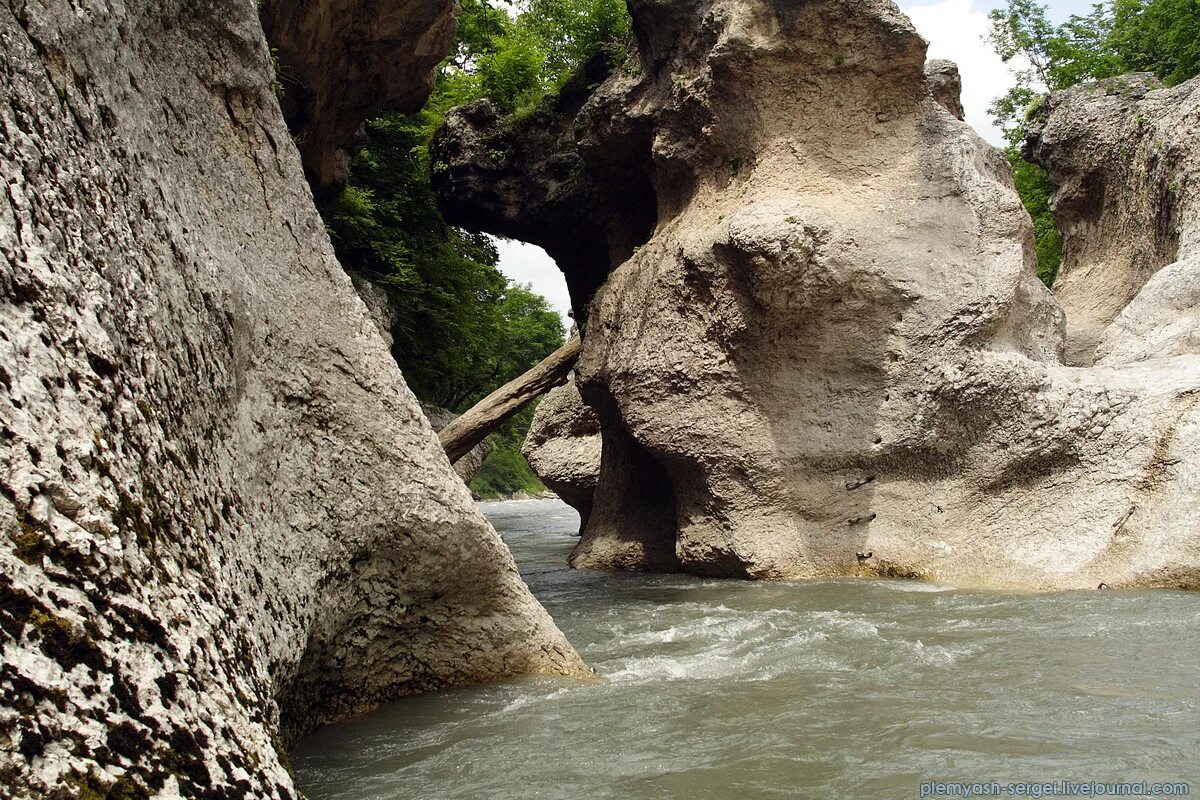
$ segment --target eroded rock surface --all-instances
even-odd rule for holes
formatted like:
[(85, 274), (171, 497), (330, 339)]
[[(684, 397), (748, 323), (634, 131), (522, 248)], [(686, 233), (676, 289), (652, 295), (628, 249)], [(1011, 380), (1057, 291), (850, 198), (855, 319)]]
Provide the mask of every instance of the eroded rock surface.
[[(602, 424), (602, 463), (590, 518), (572, 562), (580, 566), (683, 570), (700, 574), (774, 578), (850, 574), (905, 575), (1020, 586), (1200, 585), (1200, 537), (1192, 524), (1199, 497), (1200, 359), (1194, 356), (1082, 371), (1062, 365), (1064, 313), (1035, 275), (1032, 231), (1002, 156), (949, 111), (944, 82), (926, 76), (924, 43), (893, 5), (872, 0), (821, 0), (797, 5), (754, 0), (631, 2), (639, 62), (617, 68), (556, 131), (567, 159), (647, 124), (645, 168), (657, 202), (651, 236), (610, 272), (591, 300), (577, 385)], [(449, 122), (442, 189), (456, 205), (471, 206), (472, 181), (515, 168), (504, 154), (526, 153), (521, 123), (487, 121), (480, 129), (466, 114)], [(480, 225), (519, 216), (541, 187), (514, 182), (479, 191)], [(628, 209), (601, 207), (595, 213), (614, 216)]]
[(957, 66), (954, 62), (943, 59), (933, 59), (926, 62), (925, 67), (926, 80), (932, 97), (941, 104), (953, 115), (961, 121), (966, 117), (961, 101), (961, 77)]
[(306, 174), (319, 199), (334, 197), (346, 184), (352, 153), (359, 147), (358, 134), (366, 118), (387, 108), (410, 114), (420, 109), (433, 87), (433, 68), (447, 55), (455, 37), (457, 4), (452, 0), (261, 0), (260, 13), (276, 66), (281, 104), (301, 154)]
[(350, 278), (356, 292), (366, 307), (370, 318), (385, 344), (390, 349), (394, 343), (393, 328), (396, 316), (394, 307), (386, 290), (370, 280), (359, 275), (351, 273)]
[(580, 513), (582, 530), (587, 524), (600, 469), (601, 453), (600, 423), (592, 409), (584, 404), (573, 379), (550, 391), (539, 403), (521, 450), (534, 471), (547, 487)]
[[(1180, 292), (1196, 282), (1194, 259), (1200, 256), (1200, 78), (1166, 89), (1150, 74), (1132, 74), (1078, 86), (1053, 95), (1033, 121), (1026, 154), (1044, 166), (1058, 187), (1052, 199), (1052, 210), (1063, 237), (1063, 261), (1053, 290), (1067, 314), (1067, 361), (1072, 364), (1110, 363), (1128, 348), (1146, 347), (1147, 354), (1162, 343), (1162, 331), (1141, 343), (1124, 335), (1147, 336), (1147, 315), (1171, 314), (1181, 296), (1165, 284), (1182, 281)], [(1130, 313), (1138, 319), (1127, 319), (1107, 334), (1107, 328), (1161, 269), (1180, 261), (1171, 274), (1147, 289), (1156, 297), (1135, 303)], [(1161, 355), (1198, 351), (1177, 341)], [(1160, 317), (1162, 325), (1182, 331), (1188, 326), (1182, 319), (1174, 323)], [(1161, 299), (1166, 304), (1156, 311), (1153, 306)]]
[(331, 250), (272, 92), (270, 56), (252, 3), (137, 0), (121, 4), (55, 1), (0, 7), (0, 169), (5, 190), (0, 206), (0, 528), (0, 793), (7, 797), (294, 797), (281, 749), (304, 730), (399, 695), (520, 672), (579, 673), (582, 663), (521, 581), (507, 549), (472, 504)]

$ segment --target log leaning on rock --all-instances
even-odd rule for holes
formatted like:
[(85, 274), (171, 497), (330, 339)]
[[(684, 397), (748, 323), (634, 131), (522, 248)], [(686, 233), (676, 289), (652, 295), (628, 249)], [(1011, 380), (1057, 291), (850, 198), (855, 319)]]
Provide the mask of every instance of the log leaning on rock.
[(568, 342), (525, 373), (494, 391), (444, 428), (438, 436), (452, 464), (460, 459), (497, 428), (535, 399), (555, 387), (564, 383), (579, 357), (582, 343), (578, 337), (572, 337)]

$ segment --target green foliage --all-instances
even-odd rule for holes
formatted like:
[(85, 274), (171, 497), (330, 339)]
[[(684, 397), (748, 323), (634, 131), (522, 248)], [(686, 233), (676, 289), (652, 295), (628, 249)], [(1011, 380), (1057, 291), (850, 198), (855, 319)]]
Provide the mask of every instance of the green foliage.
[(1010, 145), (1004, 152), (1012, 167), (1015, 187), (1034, 223), (1039, 278), (1048, 286), (1052, 285), (1061, 262), (1061, 238), (1049, 207), (1049, 200), (1054, 188), (1047, 172), (1039, 166), (1024, 160), (1017, 149)]
[(1133, 71), (1153, 72), (1169, 86), (1200, 74), (1200, 0), (1113, 0), (1095, 5), (1090, 15), (1072, 15), (1065, 23), (1055, 26), (1047, 18), (1046, 6), (1031, 0), (1007, 0), (1005, 8), (990, 11), (991, 30), (987, 39), (1006, 63), (1016, 60), (1022, 65), (1012, 70), (1017, 83), (1005, 94), (994, 101), (989, 110), (997, 124), (1003, 128), (1010, 147), (1005, 151), (1013, 167), (1015, 185), (1033, 219), (1037, 240), (1039, 275), (1050, 286), (1061, 262), (1061, 239), (1049, 213), (1048, 199), (1054, 188), (1044, 170), (1020, 158), (1019, 145), (1025, 134), (1025, 124), (1049, 91), (1060, 90), (1087, 80), (1101, 79)]
[(1200, 2), (1194, 0), (1114, 0), (1111, 31), (1108, 36), (1108, 47), (1119, 58), (1119, 68), (1114, 73), (1130, 71), (1152, 71), (1169, 86), (1178, 84), (1200, 73)]
[(993, 104), (993, 113), (1003, 128), (1020, 127), (1026, 107), (1048, 90), (1053, 91), (1083, 82), (1135, 71), (1152, 72), (1170, 86), (1200, 74), (1200, 0), (1117, 0), (1096, 4), (1089, 15), (1074, 15), (1057, 27), (1049, 22), (1045, 6), (1032, 0), (1007, 0), (1006, 7), (990, 11), (991, 29), (987, 39), (1006, 63), (1017, 59), (1028, 65), (1013, 70), (1018, 85)]
[(546, 491), (546, 487), (532, 471), (521, 453), (520, 448), (530, 424), (537, 404), (533, 403), (506, 423), (488, 438), (492, 450), (479, 471), (468, 485), (477, 496), (488, 499), (511, 495), (516, 492), (525, 492), (529, 494), (538, 494)]
[(630, 20), (624, 0), (530, 0), (529, 9), (519, 20), (519, 24), (526, 26), (538, 39), (546, 54), (546, 70), (554, 83), (561, 84), (575, 68), (605, 48), (617, 48), (630, 32)]
[[(486, 97), (503, 110), (510, 113), (530, 110), (544, 96), (560, 87), (581, 64), (605, 49), (615, 50), (621, 48), (630, 30), (630, 19), (623, 0), (531, 0), (527, 9), (513, 21), (494, 22), (489, 15), (488, 42), (473, 40), (479, 58), (456, 65), (465, 72), (473, 72), (480, 97)], [(468, 33), (474, 37), (478, 26), (472, 21), (468, 26)], [(493, 9), (482, 12), (485, 16), (494, 13)]]
[(459, 16), (455, 47), (447, 64), (460, 70), (467, 70), (478, 57), (496, 51), (498, 42), (512, 26), (509, 16), (505, 10), (492, 5), (485, 0), (460, 0), (459, 4), (462, 10)]
[(1046, 90), (1058, 90), (1088, 79), (1110, 76), (1121, 72), (1106, 41), (1112, 25), (1111, 14), (1104, 5), (1097, 5), (1088, 16), (1072, 16), (1064, 25), (1052, 26), (1046, 14), (1046, 7), (1032, 0), (1007, 0), (1007, 7), (990, 11), (991, 29), (987, 38), (1003, 61), (1010, 64), (1016, 59), (1022, 66), (1011, 69), (1017, 82), (1007, 93), (993, 102), (990, 112), (1012, 141), (1019, 139), (1029, 110), (1041, 100)]
[(326, 219), (342, 264), (386, 288), (395, 313), (393, 352), (411, 388), (420, 398), (455, 411), (463, 411), (497, 386), (512, 379), (549, 354), (563, 342), (562, 320), (543, 299), (523, 286), (512, 284), (496, 269), (497, 253), (489, 238), (450, 227), (441, 218), (427, 180), (427, 158), (420, 118), (389, 116), (373, 121), (367, 126), (369, 145), (354, 162), (354, 183), (326, 211)]
[(531, 31), (526, 26), (516, 26), (499, 40), (497, 49), (479, 59), (479, 83), (482, 96), (487, 97), (498, 107), (507, 112), (536, 103), (547, 91), (544, 81), (545, 55)]
[(562, 343), (562, 323), (546, 303), (523, 287), (512, 285), (496, 270), (497, 253), (489, 238), (449, 227), (441, 217), (428, 182), (428, 153), (429, 119), (423, 113), (410, 117), (388, 115), (367, 124), (368, 145), (354, 162), (352, 184), (324, 213), (341, 263), (385, 288), (395, 312), (394, 353), (412, 390), (420, 397), (453, 410), (463, 410), (497, 385), (515, 377)]

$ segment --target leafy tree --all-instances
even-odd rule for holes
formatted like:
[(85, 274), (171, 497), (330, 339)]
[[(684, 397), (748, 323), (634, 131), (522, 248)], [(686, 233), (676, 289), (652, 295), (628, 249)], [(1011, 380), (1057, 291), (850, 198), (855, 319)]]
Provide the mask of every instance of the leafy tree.
[(480, 56), (493, 52), (498, 48), (498, 43), (511, 26), (510, 18), (504, 9), (492, 5), (486, 0), (460, 0), (461, 12), (459, 18), (455, 46), (446, 66), (461, 70), (469, 70)]
[(1115, 0), (1112, 13), (1112, 25), (1108, 44), (1119, 60), (1120, 68), (1117, 72), (1138, 71), (1152, 71), (1170, 87), (1200, 74), (1200, 3), (1196, 0)]
[(1039, 276), (1050, 286), (1061, 262), (1061, 239), (1047, 204), (1054, 187), (1045, 171), (1020, 157), (1020, 147), (1027, 118), (1048, 92), (1132, 71), (1152, 71), (1169, 86), (1200, 74), (1200, 0), (1113, 0), (1095, 5), (1090, 15), (1072, 15), (1065, 23), (1055, 26), (1047, 18), (1046, 7), (1033, 0), (1007, 0), (1006, 7), (990, 11), (991, 29), (987, 39), (1005, 62), (1017, 64), (1012, 70), (1017, 83), (1004, 95), (995, 100), (988, 111), (1004, 130), (1008, 143), (1005, 153), (1013, 167), (1015, 185), (1034, 222), (1037, 243)]
[(544, 80), (546, 56), (538, 41), (527, 26), (515, 26), (498, 40), (496, 49), (481, 58), (478, 71), (480, 95), (489, 99), (500, 108), (510, 112), (519, 107), (532, 105), (544, 95), (547, 89)]
[(520, 20), (538, 39), (546, 53), (545, 68), (553, 83), (560, 85), (577, 66), (585, 62), (603, 49), (620, 45), (630, 31), (630, 20), (624, 0), (530, 0), (529, 9)]

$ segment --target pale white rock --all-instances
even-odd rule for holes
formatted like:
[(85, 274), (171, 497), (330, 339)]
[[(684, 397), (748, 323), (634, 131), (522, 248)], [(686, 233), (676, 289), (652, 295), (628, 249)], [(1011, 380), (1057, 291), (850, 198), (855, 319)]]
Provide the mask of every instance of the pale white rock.
[(48, 1), (0, 9), (0, 550), (0, 794), (11, 798), (100, 796), (295, 797), (284, 750), (303, 731), (404, 694), (525, 672), (583, 674), (583, 664), (523, 583), (506, 548), (474, 506), (333, 254), (274, 95), (272, 64), (254, 4), (229, 0)]
[[(1200, 586), (1199, 453), (1200, 364), (1195, 355), (1084, 369), (1063, 364), (1066, 314), (1035, 274), (1032, 226), (1013, 189), (1006, 159), (953, 114), (945, 83), (926, 74), (924, 41), (890, 2), (834, 0), (785, 5), (762, 0), (631, 3), (638, 51), (583, 98), (573, 89), (529, 118), (503, 121), (481, 104), (453, 113), (435, 141), (437, 190), (456, 221), (537, 240), (540, 220), (558, 223), (544, 243), (566, 272), (575, 308), (587, 310), (577, 387), (600, 421), (603, 454), (591, 514), (571, 563), (583, 567), (678, 570), (707, 575), (778, 578), (889, 574), (1021, 587)], [(596, 260), (575, 262), (565, 241), (596, 242), (596, 219), (609, 229), (607, 278), (590, 292)], [(638, 192), (652, 186), (655, 209), (648, 214)], [(1110, 321), (1141, 287), (1140, 283), (1113, 307)]]
[[(1157, 314), (1162, 327), (1171, 327), (1174, 333), (1159, 332), (1152, 338), (1179, 352), (1196, 352), (1179, 338), (1187, 324), (1186, 297), (1195, 290), (1194, 267), (1179, 267), (1147, 287), (1151, 278), (1170, 264), (1200, 257), (1200, 101), (1200, 77), (1166, 90), (1152, 75), (1136, 73), (1085, 84), (1052, 95), (1032, 119), (1026, 154), (1044, 166), (1057, 186), (1050, 205), (1063, 237), (1063, 260), (1053, 288), (1067, 315), (1067, 361), (1072, 364), (1113, 363), (1126, 348), (1151, 350), (1151, 342), (1132, 341), (1125, 334), (1147, 335), (1150, 317)], [(1133, 310), (1113, 331), (1106, 330), (1128, 305)], [(1144, 286), (1151, 294), (1134, 302)], [(1157, 311), (1152, 306), (1161, 300), (1169, 305)], [(1178, 280), (1182, 285), (1174, 290), (1166, 284)]]
[(1114, 365), (1200, 352), (1200, 256), (1194, 256), (1163, 267), (1150, 278), (1134, 298), (1105, 329), (1098, 343), (1095, 355), (1096, 364)]

